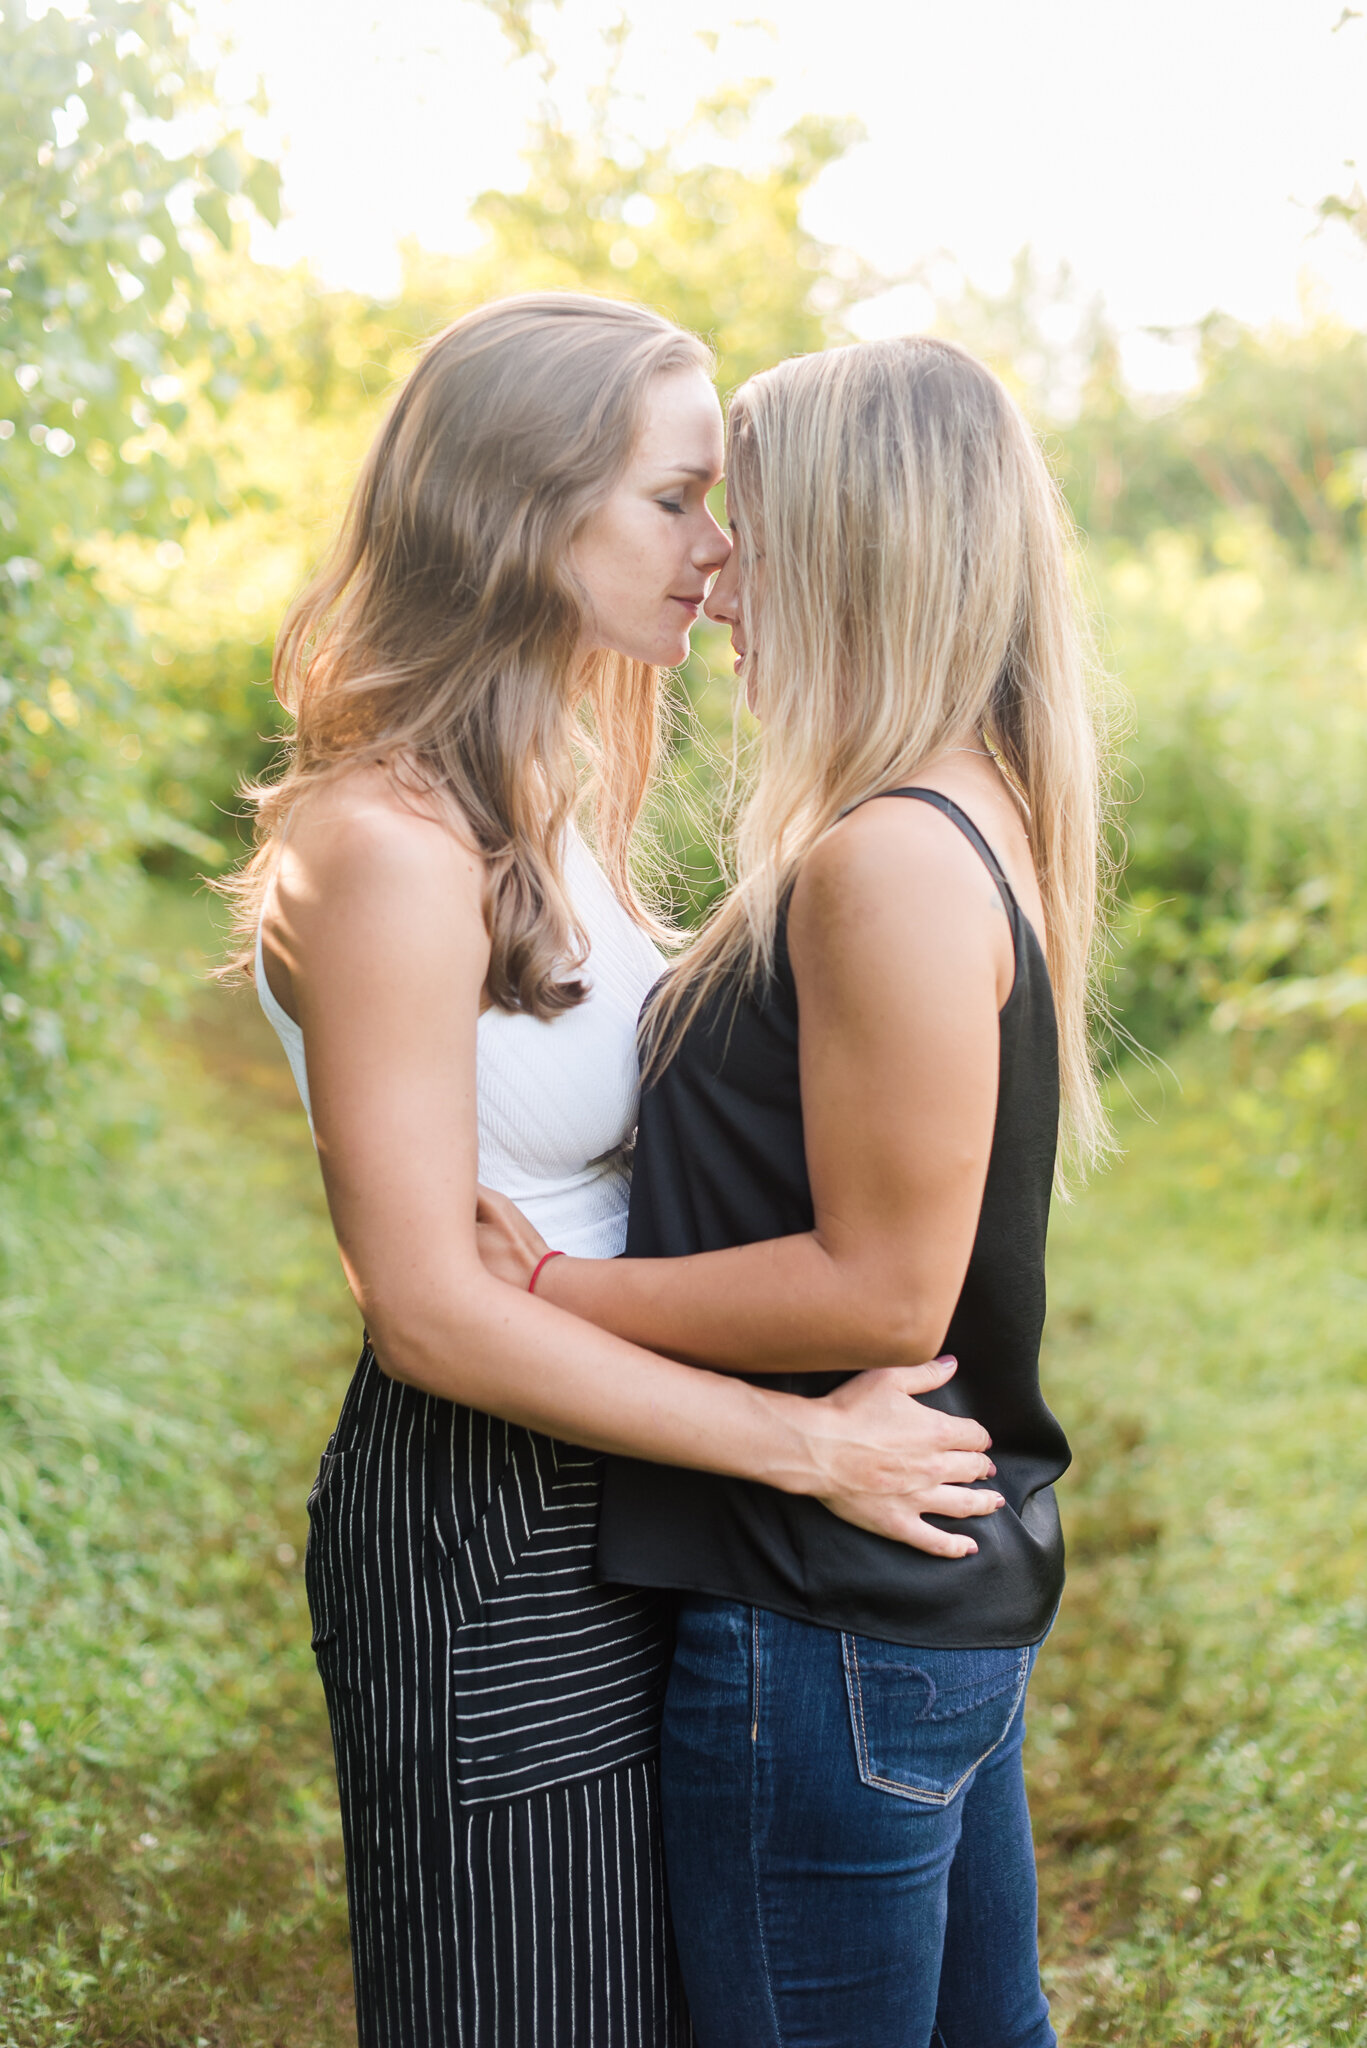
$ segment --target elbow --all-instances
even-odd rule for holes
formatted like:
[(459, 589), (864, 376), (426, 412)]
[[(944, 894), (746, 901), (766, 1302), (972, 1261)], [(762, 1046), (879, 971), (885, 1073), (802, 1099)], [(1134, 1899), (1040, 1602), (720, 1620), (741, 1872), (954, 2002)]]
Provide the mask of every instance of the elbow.
[(935, 1356), (948, 1322), (940, 1304), (927, 1298), (927, 1292), (904, 1270), (906, 1262), (897, 1246), (883, 1246), (876, 1251), (865, 1243), (836, 1247), (822, 1244), (819, 1231), (815, 1237), (828, 1258), (834, 1287), (831, 1337), (856, 1370), (923, 1364)]
[(361, 1303), (368, 1337), (378, 1365), (387, 1378), (428, 1391), (441, 1391), (452, 1399), (460, 1360), (479, 1356), (487, 1348), (488, 1330), (481, 1327), (476, 1303), (459, 1297), (426, 1304), (402, 1298), (370, 1298)]
[(404, 1354), (374, 1330), (367, 1327), (367, 1337), (376, 1365), (385, 1377), (402, 1385), (421, 1387), (422, 1379), (420, 1371), (406, 1367)]
[(855, 1341), (857, 1353), (866, 1368), (917, 1365), (934, 1358), (942, 1340), (943, 1328), (934, 1328), (924, 1303), (902, 1296), (875, 1296), (870, 1292), (861, 1299)]
[(415, 1339), (402, 1313), (367, 1303), (364, 1309), (366, 1336), (380, 1371), (387, 1377), (402, 1384), (418, 1385), (421, 1378)]

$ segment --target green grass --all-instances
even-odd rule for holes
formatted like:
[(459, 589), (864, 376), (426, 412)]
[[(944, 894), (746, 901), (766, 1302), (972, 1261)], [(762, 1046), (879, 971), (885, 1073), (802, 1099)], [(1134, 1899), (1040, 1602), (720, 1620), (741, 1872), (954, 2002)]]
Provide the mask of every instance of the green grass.
[(1051, 1398), (1072, 1429), (1078, 1461), (1064, 1494), (1072, 1564), (1060, 1622), (1039, 1666), (1029, 1764), (1042, 1854), (1048, 1975), (1073, 2042), (1244, 2048), (1367, 2042), (1362, 1923), (1367, 1911), (1367, 1234), (1310, 1221), (1293, 1193), (1241, 1148), (1220, 1055), (1197, 1044), (1180, 1061), (1186, 1093), (1149, 1087), (1154, 1122), (1127, 1121), (1127, 1159), (1057, 1223), (1047, 1370)]
[[(0, 2048), (335, 2048), (351, 2039), (342, 1881), (325, 1717), (309, 1650), (300, 1572), (304, 1495), (352, 1361), (355, 1319), (341, 1289), (306, 1134), (281, 1058), (246, 1001), (207, 994), (153, 1034), (154, 1061), (105, 1112), (103, 1150), (38, 1167), (7, 1163), (0, 1202)], [(1144, 1083), (1151, 1122), (1126, 1114), (1126, 1159), (1056, 1220), (1047, 1377), (1078, 1454), (1065, 1488), (1071, 1582), (1035, 1687), (1029, 1767), (1040, 1842), (1048, 1982), (1069, 2048), (1289, 2048), (1367, 2042), (1361, 1928), (1367, 1920), (1367, 1582), (1367, 1236), (1312, 1215), (1299, 1189), (1258, 1158), (1228, 1081), (1227, 1047), (1198, 1040), (1176, 1060), (1186, 1089)], [(194, 935), (167, 906), (172, 940)]]
[(305, 1493), (356, 1347), (302, 1116), (282, 1064), (241, 1000), (209, 996), (155, 1042), (156, 1061), (105, 1114), (102, 1150), (40, 1166), (7, 1161), (0, 1197), (0, 1648), (0, 2041), (10, 2048), (56, 2043), (309, 2048), (352, 2040), (341, 1863), (325, 1716), (310, 1653), (301, 1571)]

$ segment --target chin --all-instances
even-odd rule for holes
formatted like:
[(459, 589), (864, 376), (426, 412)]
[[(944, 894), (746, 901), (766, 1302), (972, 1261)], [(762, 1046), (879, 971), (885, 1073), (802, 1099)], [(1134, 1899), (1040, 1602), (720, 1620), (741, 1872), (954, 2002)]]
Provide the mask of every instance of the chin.
[(688, 634), (649, 640), (643, 635), (639, 641), (626, 637), (602, 642), (603, 650), (614, 653), (626, 660), (660, 668), (672, 668), (678, 666), (687, 659), (692, 649)]

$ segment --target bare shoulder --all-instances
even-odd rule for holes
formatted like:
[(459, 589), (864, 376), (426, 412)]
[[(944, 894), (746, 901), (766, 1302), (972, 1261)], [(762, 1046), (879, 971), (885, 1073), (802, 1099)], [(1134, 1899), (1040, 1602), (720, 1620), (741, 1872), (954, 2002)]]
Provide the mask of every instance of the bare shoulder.
[(472, 837), (460, 816), (432, 800), (410, 795), (387, 771), (368, 765), (331, 778), (304, 794), (296, 805), (281, 854), (276, 892), (282, 909), (303, 912), (317, 905), (391, 898), (409, 904), (434, 896), (478, 903), (482, 898), (483, 864)]
[(854, 929), (887, 918), (903, 924), (933, 915), (934, 921), (1000, 908), (1000, 894), (976, 851), (959, 830), (932, 805), (889, 796), (868, 801), (832, 826), (806, 855), (796, 881), (790, 915), (796, 931), (815, 931), (825, 924)]

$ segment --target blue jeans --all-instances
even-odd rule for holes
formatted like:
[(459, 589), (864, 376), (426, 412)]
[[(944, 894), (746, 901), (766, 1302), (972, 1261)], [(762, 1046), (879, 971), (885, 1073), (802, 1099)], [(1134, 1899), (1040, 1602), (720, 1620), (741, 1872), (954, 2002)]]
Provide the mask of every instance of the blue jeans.
[(682, 1603), (663, 1728), (662, 1805), (671, 1906), (695, 2029), (702, 2048), (1051, 2048), (1056, 2039), (1038, 1977), (1035, 1865), (1021, 1763), (1025, 1692), (1036, 1651), (913, 1649), (825, 1629), (731, 1602), (691, 1596)]

